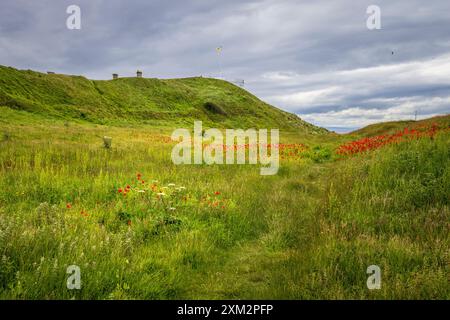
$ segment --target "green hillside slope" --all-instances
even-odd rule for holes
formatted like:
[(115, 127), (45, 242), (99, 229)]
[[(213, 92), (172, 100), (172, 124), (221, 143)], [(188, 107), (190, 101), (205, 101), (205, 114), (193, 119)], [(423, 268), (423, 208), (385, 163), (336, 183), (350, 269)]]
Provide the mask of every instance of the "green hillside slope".
[(426, 127), (435, 124), (441, 127), (448, 127), (450, 124), (450, 115), (442, 115), (429, 118), (425, 119), (416, 121), (412, 120), (398, 121), (383, 122), (370, 125), (367, 126), (352, 132), (346, 135), (353, 136), (357, 136), (368, 137), (386, 134), (392, 134), (396, 132), (401, 131), (405, 128), (409, 128)]
[(163, 80), (143, 78), (122, 78), (114, 80), (90, 80), (84, 77), (55, 74), (47, 75), (39, 72), (18, 70), (13, 68), (0, 66), (0, 106), (56, 118), (81, 120), (103, 124), (121, 124), (132, 123), (168, 125), (192, 124), (192, 120), (201, 120), (211, 126), (247, 128), (252, 127), (274, 127), (314, 133), (322, 133), (327, 131), (301, 120), (297, 116), (280, 110), (262, 101), (243, 89), (223, 80), (196, 77), (192, 78)]

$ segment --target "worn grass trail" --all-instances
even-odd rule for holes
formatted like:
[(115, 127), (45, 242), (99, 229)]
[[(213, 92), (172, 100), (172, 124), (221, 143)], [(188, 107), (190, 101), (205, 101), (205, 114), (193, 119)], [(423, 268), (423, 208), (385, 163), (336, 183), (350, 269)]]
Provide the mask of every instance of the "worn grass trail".
[[(206, 275), (193, 279), (193, 295), (189, 295), (188, 298), (200, 299), (209, 297), (231, 299), (269, 299), (286, 298), (286, 287), (297, 287), (302, 284), (278, 282), (279, 272), (289, 266), (289, 262), (292, 257), (300, 254), (307, 258), (312, 253), (314, 242), (318, 235), (319, 231), (314, 215), (319, 203), (322, 199), (321, 195), (324, 191), (326, 183), (325, 179), (330, 166), (321, 164), (293, 165), (290, 169), (283, 168), (281, 175), (283, 178), (272, 181), (263, 191), (264, 199), (261, 205), (265, 207), (267, 223), (266, 229), (253, 240), (241, 243), (230, 251), (223, 265), (208, 271)], [(301, 265), (295, 265), (290, 271), (301, 271)]]

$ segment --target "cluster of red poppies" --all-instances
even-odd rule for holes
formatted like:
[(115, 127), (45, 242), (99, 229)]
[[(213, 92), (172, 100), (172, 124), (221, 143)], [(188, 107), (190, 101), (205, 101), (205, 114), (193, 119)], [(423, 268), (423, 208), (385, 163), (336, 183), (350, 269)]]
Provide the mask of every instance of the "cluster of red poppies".
[[(131, 185), (127, 184), (126, 187), (120, 187), (117, 189), (118, 193), (124, 195), (122, 196), (126, 196), (132, 189)], [(137, 181), (136, 184), (133, 184), (133, 188), (137, 187), (137, 185), (142, 185), (143, 188), (146, 183), (144, 179), (143, 181), (142, 175), (141, 173), (137, 173), (136, 176)], [(156, 183), (153, 183), (147, 186), (154, 192), (158, 191), (157, 190), (157, 186)]]
[(208, 149), (217, 148), (221, 148), (224, 150), (222, 151), (226, 151), (249, 150), (251, 146), (253, 148), (264, 147), (271, 148), (272, 145), (268, 144), (267, 145), (261, 144), (236, 144), (232, 145), (222, 144), (216, 144), (212, 143), (214, 144), (204, 144), (203, 143), (202, 148), (208, 150)]
[(221, 193), (219, 191), (215, 191), (212, 195), (208, 194), (200, 199), (200, 203), (205, 205), (209, 207), (225, 209), (228, 202), (220, 197)]
[[(249, 151), (250, 147), (255, 148), (267, 148), (270, 154), (271, 149), (276, 148), (279, 150), (279, 154), (282, 159), (299, 159), (303, 156), (301, 155), (309, 148), (303, 144), (299, 143), (295, 143), (291, 144), (247, 144), (237, 145), (239, 144), (231, 145), (219, 145), (223, 148), (223, 152), (228, 150), (233, 151), (242, 150)], [(205, 149), (216, 147), (217, 145), (212, 145), (204, 144), (203, 147)]]
[[(81, 215), (85, 217), (89, 217), (89, 213), (88, 213), (84, 210), (83, 209), (80, 213)], [(72, 209), (72, 204), (70, 203), (66, 203), (66, 208), (68, 209)]]
[(125, 197), (127, 193), (131, 190), (131, 187), (132, 186), (128, 185), (124, 188), (122, 188), (122, 187), (118, 189), (118, 193), (123, 194)]
[(144, 138), (148, 141), (151, 141), (152, 143), (156, 143), (173, 144), (174, 142), (170, 136), (163, 135), (157, 134), (149, 134), (151, 135), (146, 134), (144, 135), (140, 135), (140, 137), (146, 137)]
[(303, 144), (299, 143), (300, 144), (279, 144), (278, 146), (281, 159), (292, 159), (296, 160), (301, 158), (303, 157), (303, 153), (309, 148)]
[(434, 137), (441, 128), (437, 124), (433, 124), (432, 126), (424, 128), (422, 127), (414, 129), (405, 128), (404, 130), (388, 135), (381, 135), (372, 137), (368, 137), (346, 143), (338, 147), (336, 151), (337, 154), (345, 156), (362, 153), (376, 149), (393, 143), (397, 143), (403, 141), (407, 139), (417, 139), (425, 137)]

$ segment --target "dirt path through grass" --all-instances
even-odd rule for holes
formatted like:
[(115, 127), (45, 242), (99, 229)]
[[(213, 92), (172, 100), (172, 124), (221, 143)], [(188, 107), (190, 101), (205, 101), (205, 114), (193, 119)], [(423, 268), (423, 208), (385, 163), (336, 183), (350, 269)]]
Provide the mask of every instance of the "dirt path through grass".
[[(318, 230), (314, 223), (314, 214), (323, 195), (326, 177), (331, 165), (315, 164), (311, 163), (307, 165), (290, 165), (281, 170), (282, 179), (276, 179), (270, 187), (271, 192), (268, 194), (267, 203), (278, 210), (267, 210), (268, 214), (265, 218), (268, 223), (266, 231), (260, 234), (257, 239), (240, 243), (228, 251), (221, 266), (209, 270), (204, 274), (199, 275), (193, 279), (187, 298), (198, 299), (210, 298), (217, 299), (245, 299), (282, 297), (289, 289), (284, 287), (290, 282), (278, 282), (280, 272), (285, 274), (286, 268), (292, 268), (293, 257), (310, 254)], [(301, 266), (297, 266), (298, 271), (301, 272)], [(294, 275), (296, 270), (290, 270)]]

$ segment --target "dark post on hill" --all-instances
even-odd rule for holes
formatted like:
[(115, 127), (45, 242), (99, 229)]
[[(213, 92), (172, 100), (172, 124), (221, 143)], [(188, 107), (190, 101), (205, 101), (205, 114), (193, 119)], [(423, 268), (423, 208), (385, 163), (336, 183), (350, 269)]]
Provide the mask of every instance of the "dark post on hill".
[(142, 78), (142, 71), (137, 70), (139, 71), (136, 72), (137, 78)]
[(113, 73), (112, 75), (113, 79), (118, 79), (118, 77), (119, 77), (117, 73)]

